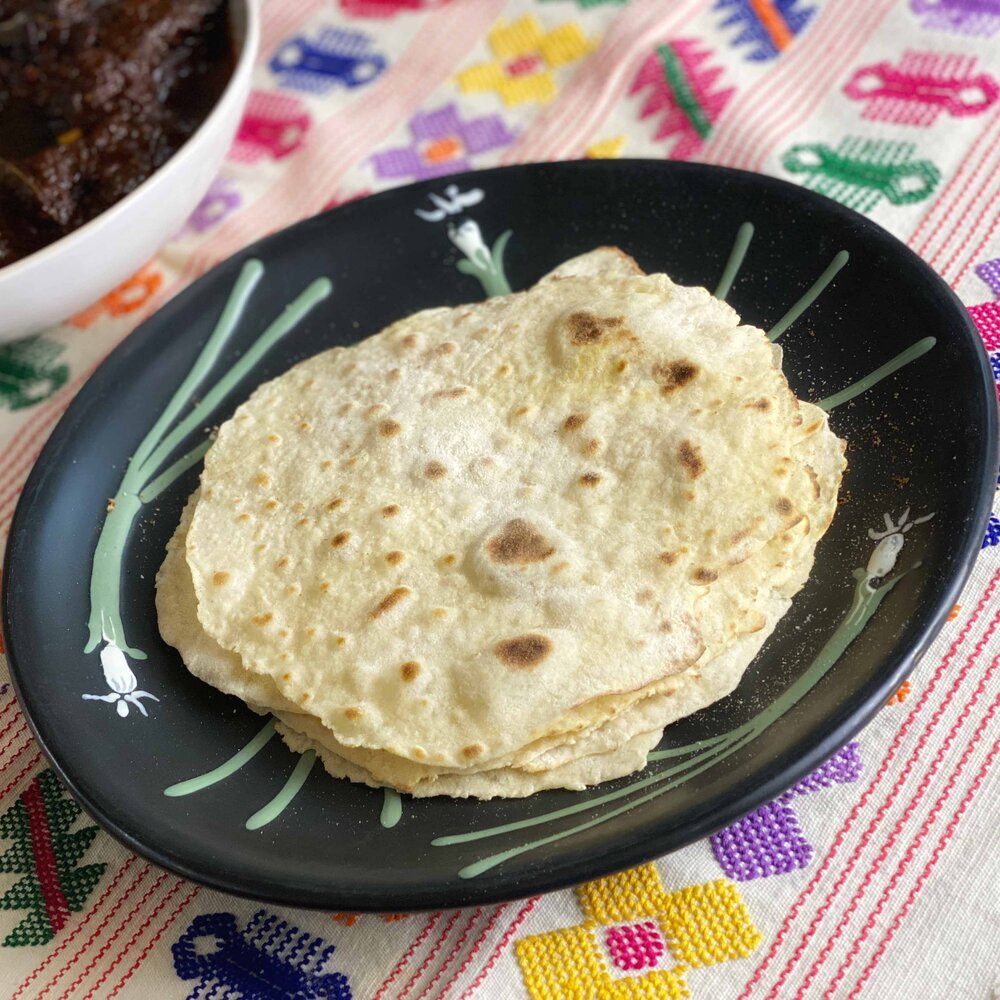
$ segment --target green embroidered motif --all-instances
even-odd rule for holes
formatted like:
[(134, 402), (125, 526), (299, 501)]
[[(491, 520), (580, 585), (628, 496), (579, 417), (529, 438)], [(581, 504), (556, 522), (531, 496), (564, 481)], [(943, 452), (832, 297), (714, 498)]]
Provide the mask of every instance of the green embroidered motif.
[(932, 193), (940, 178), (940, 171), (930, 160), (912, 158), (916, 148), (913, 143), (847, 137), (834, 149), (822, 143), (798, 144), (790, 148), (781, 159), (785, 169), (793, 173), (805, 174), (804, 186), (828, 196), (860, 212), (868, 212), (884, 199), (897, 206), (922, 201)]
[(38, 336), (0, 345), (0, 404), (14, 410), (34, 405), (50, 397), (64, 385), (69, 375), (69, 368), (66, 364), (54, 365), (54, 361), (63, 350), (65, 346)]
[(53, 771), (45, 770), (36, 776), (11, 807), (0, 819), (0, 837), (14, 842), (0, 857), (0, 872), (24, 875), (0, 899), (0, 910), (29, 910), (27, 914), (2, 941), (3, 946), (43, 945), (52, 939), (68, 922), (70, 913), (80, 911), (107, 867), (104, 863), (77, 866), (99, 829), (93, 824), (69, 833), (70, 827), (81, 813), (81, 807), (63, 791)]

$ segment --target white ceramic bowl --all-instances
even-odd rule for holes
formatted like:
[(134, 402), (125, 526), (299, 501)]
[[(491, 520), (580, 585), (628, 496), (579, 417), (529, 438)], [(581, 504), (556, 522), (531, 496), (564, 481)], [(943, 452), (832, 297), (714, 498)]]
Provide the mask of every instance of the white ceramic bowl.
[(80, 228), (39, 251), (0, 270), (0, 342), (33, 333), (69, 317), (89, 305), (137, 271), (184, 223), (211, 183), (235, 135), (250, 90), (251, 76), (259, 41), (259, 0), (229, 0), (230, 23), (236, 56), (234, 71), (216, 106), (186, 143), (158, 170), (123, 199)]

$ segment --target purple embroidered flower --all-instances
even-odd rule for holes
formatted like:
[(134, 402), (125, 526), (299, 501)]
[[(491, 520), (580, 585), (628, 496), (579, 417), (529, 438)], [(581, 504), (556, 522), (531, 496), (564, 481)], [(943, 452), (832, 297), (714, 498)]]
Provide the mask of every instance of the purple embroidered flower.
[(975, 272), (987, 285), (996, 297), (1000, 297), (1000, 258), (990, 259), (975, 266)]
[(511, 142), (514, 136), (498, 113), (464, 120), (453, 102), (431, 111), (418, 113), (408, 122), (412, 141), (409, 145), (390, 149), (374, 154), (372, 161), (377, 175), (383, 179), (428, 179), (472, 168), (471, 157), (503, 147)]

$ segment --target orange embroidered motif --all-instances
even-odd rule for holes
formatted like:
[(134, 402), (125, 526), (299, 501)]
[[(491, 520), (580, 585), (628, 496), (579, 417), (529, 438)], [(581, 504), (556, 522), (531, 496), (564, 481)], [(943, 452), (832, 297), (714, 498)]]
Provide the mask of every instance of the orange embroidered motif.
[(953, 608), (949, 614), (947, 619), (949, 622), (955, 620), (958, 616), (961, 610), (961, 604), (956, 604)]
[(580, 59), (592, 50), (594, 44), (586, 38), (577, 24), (568, 22), (546, 33), (535, 16), (528, 15), (508, 24), (501, 21), (489, 32), (488, 43), (496, 59), (475, 65), (459, 73), (456, 79), (460, 90), (466, 93), (495, 91), (508, 106), (531, 101), (542, 103), (550, 101), (555, 95), (557, 88), (553, 70)]
[(142, 307), (162, 286), (164, 276), (160, 273), (146, 266), (91, 306), (69, 319), (70, 324), (82, 329), (89, 328), (104, 312), (113, 317), (125, 315)]
[(531, 1000), (578, 1000), (585, 997), (606, 1000), (672, 1000), (691, 996), (686, 980), (686, 971), (749, 955), (761, 940), (735, 887), (727, 879), (667, 892), (653, 863), (578, 886), (577, 895), (586, 920), (578, 925), (523, 938), (514, 947)]
[(900, 687), (896, 691), (887, 701), (886, 705), (902, 704), (910, 694), (911, 690), (911, 686), (909, 681), (904, 681)]

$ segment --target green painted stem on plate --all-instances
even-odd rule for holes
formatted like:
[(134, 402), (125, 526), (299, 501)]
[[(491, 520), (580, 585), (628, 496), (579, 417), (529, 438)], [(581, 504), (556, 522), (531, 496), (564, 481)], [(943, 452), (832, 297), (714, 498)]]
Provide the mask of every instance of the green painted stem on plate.
[(257, 755), (276, 733), (274, 720), (272, 719), (258, 732), (254, 738), (231, 758), (210, 771), (172, 785), (164, 789), (164, 795), (171, 797), (181, 797), (203, 790), (225, 779), (237, 771)]
[(713, 296), (722, 300), (726, 299), (741, 268), (754, 233), (754, 227), (752, 223), (747, 221), (740, 225), (731, 251), (723, 272)]
[(936, 345), (936, 337), (928, 336), (915, 343), (867, 376), (853, 383), (841, 391), (814, 404), (826, 411), (830, 411), (873, 387), (896, 371), (927, 353)]
[(825, 676), (863, 629), (890, 590), (896, 585), (902, 574), (873, 589), (870, 585), (871, 578), (860, 571), (852, 602), (842, 622), (805, 671), (769, 706), (746, 723), (725, 734), (679, 748), (658, 752), (668, 756), (681, 756), (686, 750), (690, 756), (688, 760), (631, 783), (623, 788), (561, 809), (500, 826), (433, 839), (432, 845), (439, 847), (466, 843), (565, 818), (576, 813), (625, 797), (650, 786), (658, 786), (648, 793), (574, 827), (484, 858), (460, 869), (461, 878), (473, 878), (511, 858), (599, 825), (637, 806), (654, 799), (729, 757), (761, 735), (767, 728), (801, 701)]
[(383, 828), (392, 828), (398, 824), (402, 816), (402, 803), (400, 795), (396, 790), (389, 788), (384, 788), (384, 801), (380, 816), (380, 821)]
[(488, 254), (483, 245), (474, 256), (468, 256), (456, 264), (456, 269), (463, 273), (477, 278), (482, 286), (485, 294), (489, 297), (511, 294), (511, 288), (505, 275), (503, 258), (506, 246), (512, 235), (512, 230), (507, 230), (498, 237)]
[(246, 829), (251, 830), (259, 829), (275, 820), (288, 806), (298, 793), (308, 777), (316, 761), (316, 752), (311, 749), (302, 754), (292, 773), (279, 793), (263, 807), (252, 815), (245, 823)]
[(149, 503), (157, 498), (163, 490), (167, 488), (190, 468), (201, 460), (212, 444), (213, 438), (209, 437), (174, 462), (163, 472), (149, 483), (139, 494), (139, 498), (143, 504)]
[(240, 319), (250, 296), (264, 274), (264, 266), (259, 260), (251, 259), (245, 263), (232, 289), (218, 321), (193, 366), (137, 449), (130, 463), (130, 471), (134, 467), (138, 476), (144, 481), (155, 471), (156, 467), (147, 468), (147, 460), (155, 447), (212, 368)]
[(788, 328), (797, 319), (815, 302), (837, 274), (849, 262), (849, 254), (845, 249), (836, 254), (830, 264), (813, 284), (790, 308), (769, 331), (768, 336), (771, 341), (776, 341)]

